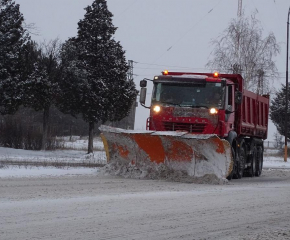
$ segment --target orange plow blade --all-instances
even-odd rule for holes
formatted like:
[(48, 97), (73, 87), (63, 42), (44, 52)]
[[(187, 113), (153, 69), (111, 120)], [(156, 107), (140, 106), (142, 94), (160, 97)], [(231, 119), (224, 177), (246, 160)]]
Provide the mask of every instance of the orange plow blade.
[(157, 167), (163, 164), (170, 169), (185, 172), (190, 176), (195, 177), (202, 177), (208, 174), (213, 174), (220, 178), (226, 178), (231, 173), (233, 166), (233, 162), (230, 144), (225, 140), (221, 139), (215, 135), (198, 135), (181, 132), (145, 131), (137, 131), (114, 128), (102, 125), (100, 128), (105, 149), (108, 163), (113, 162), (117, 162), (130, 165), (141, 169), (147, 166), (153, 167)]

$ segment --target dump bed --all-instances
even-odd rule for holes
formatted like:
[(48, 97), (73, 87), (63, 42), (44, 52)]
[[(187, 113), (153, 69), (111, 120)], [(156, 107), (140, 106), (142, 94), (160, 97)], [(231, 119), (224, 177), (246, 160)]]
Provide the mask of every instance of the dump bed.
[(238, 127), (237, 131), (238, 135), (258, 137), (259, 138), (266, 139), (267, 137), (268, 122), (269, 106), (269, 95), (264, 95), (262, 96), (249, 91), (244, 89), (243, 92), (243, 99), (242, 103), (237, 112), (238, 116), (237, 121), (238, 119)]

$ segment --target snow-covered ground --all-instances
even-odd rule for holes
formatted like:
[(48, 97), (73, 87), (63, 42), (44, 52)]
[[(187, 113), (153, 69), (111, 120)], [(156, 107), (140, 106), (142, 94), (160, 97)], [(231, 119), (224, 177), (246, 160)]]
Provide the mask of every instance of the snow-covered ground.
[(94, 155), (88, 155), (85, 150), (63, 150), (45, 151), (41, 151), (27, 150), (7, 148), (0, 147), (0, 160), (5, 161), (3, 160), (10, 161), (48, 161), (71, 162), (80, 162), (87, 161), (105, 163), (106, 161), (106, 156), (104, 151), (94, 151)]
[(10, 178), (2, 178), (0, 182), (0, 240), (31, 239), (48, 240), (52, 239), (67, 240), (75, 239), (122, 240), (141, 240), (145, 239), (156, 240), (170, 240), (179, 239), (186, 240), (201, 239), (214, 240), (218, 239), (225, 240), (279, 240), (290, 239), (289, 223), (290, 219), (290, 171), (275, 170), (265, 170), (260, 178), (244, 178), (232, 181), (226, 185), (216, 185), (190, 184), (156, 180), (141, 180), (99, 175), (97, 171), (89, 175), (45, 177)]
[(87, 155), (88, 139), (81, 139), (75, 136), (70, 141), (68, 137), (59, 138), (62, 140), (63, 150), (43, 151), (38, 151), (17, 149), (7, 148), (0, 147), (0, 161), (8, 161), (17, 162), (21, 161), (26, 162), (61, 162), (84, 163), (82, 162), (91, 163), (97, 163), (106, 164), (106, 156), (104, 150), (103, 144), (100, 138), (94, 138), (94, 154)]
[[(87, 164), (94, 163), (106, 164), (107, 161), (102, 142), (99, 138), (94, 139), (94, 154), (88, 155), (86, 152), (88, 143), (87, 139), (81, 139), (78, 137), (74, 137), (70, 140), (67, 138), (62, 138), (64, 147), (63, 150), (45, 151), (39, 151), (16, 149), (0, 147), (0, 178), (31, 177), (46, 177), (65, 176), (88, 175), (94, 174), (97, 172), (97, 168), (74, 167), (61, 166), (58, 168), (49, 166), (49, 163), (83, 163)], [(48, 165), (47, 167), (39, 166), (41, 167), (33, 166), (33, 162), (38, 163), (41, 165)], [(19, 167), (18, 163), (24, 163)], [(12, 165), (14, 163), (17, 165)]]
[[(88, 144), (88, 137), (85, 137), (74, 136), (70, 137), (60, 137), (57, 139), (63, 141), (63, 146), (65, 149), (82, 150), (87, 150)], [(94, 137), (94, 149), (99, 151), (104, 149), (104, 147), (100, 137), (96, 137), (95, 139)]]
[(0, 169), (0, 179), (3, 178), (13, 178), (18, 177), (16, 178), (41, 177), (48, 177), (69, 176), (90, 175), (95, 175), (98, 171), (98, 169), (90, 168), (62, 168), (42, 167), (10, 167), (8, 168), (4, 168)]
[[(288, 156), (287, 162), (285, 162), (283, 156), (277, 156), (277, 153), (282, 150), (272, 149), (266, 149), (264, 153), (264, 162), (263, 167), (266, 168), (277, 168), (286, 169), (290, 169), (290, 159)], [(280, 154), (283, 155), (283, 154), (284, 153)]]
[(234, 180), (224, 185), (200, 184), (191, 184), (161, 180), (139, 180), (107, 175), (98, 168), (65, 167), (61, 168), (9, 165), (1, 165), (1, 161), (42, 161), (46, 162), (55, 161), (79, 162), (105, 159), (105, 153), (97, 150), (94, 155), (87, 158), (86, 150), (30, 151), (0, 148), (0, 239), (8, 240), (21, 239), (118, 239), (139, 240), (148, 239), (159, 240), (180, 239), (187, 240), (197, 239), (254, 240), (290, 239), (289, 223), (290, 219), (290, 167), (289, 162), (285, 163), (282, 157), (276, 157), (277, 150), (266, 151), (264, 159), (264, 171), (259, 178), (245, 178)]

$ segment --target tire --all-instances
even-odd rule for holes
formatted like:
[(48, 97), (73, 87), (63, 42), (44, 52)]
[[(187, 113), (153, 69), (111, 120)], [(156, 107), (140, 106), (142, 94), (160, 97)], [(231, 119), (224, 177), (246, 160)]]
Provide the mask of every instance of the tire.
[(263, 151), (262, 147), (258, 147), (257, 150), (256, 168), (255, 176), (259, 177), (261, 175), (263, 166)]
[(244, 147), (242, 147), (240, 148), (240, 152), (239, 161), (237, 163), (237, 167), (236, 172), (237, 178), (240, 179), (243, 177), (245, 166), (246, 159), (246, 155)]
[(255, 147), (253, 147), (251, 159), (251, 165), (249, 171), (249, 173), (248, 171), (250, 177), (255, 177), (256, 171), (257, 154), (257, 148)]

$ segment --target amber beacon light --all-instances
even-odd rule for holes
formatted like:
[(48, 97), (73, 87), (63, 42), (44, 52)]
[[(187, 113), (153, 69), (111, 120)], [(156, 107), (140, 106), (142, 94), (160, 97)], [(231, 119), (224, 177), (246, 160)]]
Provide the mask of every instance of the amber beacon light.
[(214, 72), (213, 76), (217, 78), (218, 76), (219, 78), (219, 73), (218, 72)]
[(168, 75), (168, 70), (164, 70), (163, 73), (163, 75)]

